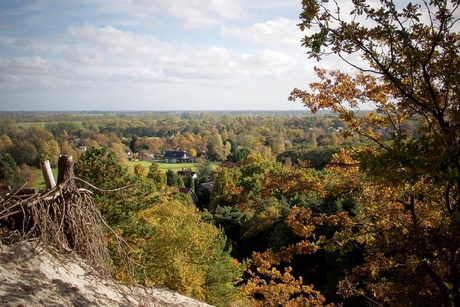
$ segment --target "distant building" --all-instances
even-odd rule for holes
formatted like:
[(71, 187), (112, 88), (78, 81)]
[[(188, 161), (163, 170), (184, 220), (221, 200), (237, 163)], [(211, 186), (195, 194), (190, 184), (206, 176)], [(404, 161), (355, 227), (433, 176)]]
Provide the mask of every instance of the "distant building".
[(166, 150), (164, 154), (164, 161), (167, 163), (187, 163), (194, 162), (194, 159), (189, 157), (187, 152), (185, 151), (180, 151)]
[(130, 161), (133, 157), (134, 156), (133, 153), (129, 147), (124, 147), (124, 151), (128, 157), (128, 158)]
[(149, 150), (142, 150), (138, 152), (138, 159), (142, 161), (149, 161), (154, 159), (154, 153)]
[(214, 189), (214, 182), (207, 182), (205, 183), (201, 183), (198, 188), (197, 190), (197, 194), (199, 194), (204, 191), (205, 191), (211, 195)]
[(192, 189), (188, 188), (179, 188), (179, 192), (189, 195), (192, 199), (193, 203), (196, 204), (198, 203), (198, 198), (194, 191)]
[(191, 178), (196, 179), (197, 179), (198, 176), (196, 172), (191, 171), (187, 170), (184, 170), (176, 172), (182, 177), (186, 177), (190, 175)]

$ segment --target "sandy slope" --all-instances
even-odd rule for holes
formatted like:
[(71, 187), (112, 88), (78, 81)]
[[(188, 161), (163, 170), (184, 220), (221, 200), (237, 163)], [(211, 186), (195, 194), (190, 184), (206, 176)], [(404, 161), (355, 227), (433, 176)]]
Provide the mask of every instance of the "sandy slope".
[(153, 288), (147, 289), (141, 288), (131, 289), (112, 280), (103, 279), (99, 278), (93, 269), (88, 266), (78, 257), (63, 255), (52, 255), (28, 242), (22, 242), (11, 245), (4, 245), (0, 244), (0, 306), (28, 307), (33, 306), (145, 306), (210, 307), (208, 305), (180, 295), (165, 288)]

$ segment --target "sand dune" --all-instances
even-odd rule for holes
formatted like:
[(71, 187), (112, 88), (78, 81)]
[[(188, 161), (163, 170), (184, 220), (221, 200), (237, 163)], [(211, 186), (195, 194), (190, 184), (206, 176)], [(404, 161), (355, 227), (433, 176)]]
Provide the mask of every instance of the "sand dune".
[(196, 301), (165, 288), (144, 288), (140, 287), (130, 288), (113, 280), (100, 278), (96, 272), (78, 257), (72, 254), (67, 255), (53, 254), (29, 242), (21, 242), (11, 245), (4, 245), (0, 243), (0, 306), (20, 307), (39, 306), (132, 306), (210, 307), (210, 305)]

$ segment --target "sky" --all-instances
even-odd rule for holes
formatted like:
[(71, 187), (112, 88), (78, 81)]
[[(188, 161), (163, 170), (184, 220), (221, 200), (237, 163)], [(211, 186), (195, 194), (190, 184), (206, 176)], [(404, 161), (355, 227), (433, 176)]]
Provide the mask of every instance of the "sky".
[(130, 111), (155, 110), (159, 111), (180, 110), (305, 110), (300, 102), (291, 102), (286, 99), (295, 87), (306, 89), (309, 83), (315, 80), (314, 66), (325, 67), (307, 56), (306, 49), (301, 46), (301, 39), (304, 35), (297, 26), (301, 9), (301, 0), (74, 0), (1, 0), (0, 5), (0, 111), (64, 111), (85, 110)]

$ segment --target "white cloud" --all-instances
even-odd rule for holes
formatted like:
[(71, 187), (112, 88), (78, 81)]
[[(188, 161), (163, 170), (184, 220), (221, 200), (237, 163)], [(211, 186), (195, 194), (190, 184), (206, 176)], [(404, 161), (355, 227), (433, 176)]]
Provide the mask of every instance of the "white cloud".
[(16, 47), (21, 48), (25, 48), (31, 46), (31, 41), (25, 38), (18, 38), (14, 41), (13, 45)]
[(187, 0), (177, 0), (173, 1), (169, 0), (134, 0), (135, 3), (139, 5), (153, 7), (160, 7), (173, 17), (183, 21), (186, 26), (191, 27), (200, 27), (207, 26), (219, 23), (223, 20), (244, 18), (248, 15), (237, 0), (197, 0), (193, 1)]
[[(121, 0), (113, 2), (106, 0), (78, 0), (54, 6), (47, 0), (29, 6), (18, 13), (15, 26), (22, 28), (22, 32), (11, 33), (3, 32), (0, 41), (4, 52), (0, 52), (0, 88), (11, 97), (23, 95), (22, 103), (27, 104), (31, 101), (62, 101), (61, 97), (72, 97), (73, 108), (78, 108), (84, 100), (88, 107), (105, 108), (141, 108), (151, 102), (166, 109), (201, 108), (257, 108), (257, 103), (270, 101), (283, 102), (298, 80), (304, 80), (306, 75), (305, 52), (299, 45), (301, 33), (292, 19), (275, 17), (293, 4), (278, 0), (268, 3), (263, 8), (277, 6), (272, 10), (266, 11), (240, 0)], [(254, 17), (252, 26), (236, 27), (241, 22), (247, 23)], [(228, 106), (209, 105), (225, 101)], [(230, 22), (234, 24), (221, 28), (217, 27)], [(30, 14), (40, 16), (23, 19)], [(0, 105), (7, 95), (1, 95)]]
[(127, 83), (134, 84), (150, 82), (170, 82), (169, 78), (164, 75), (163, 71), (153, 69), (149, 67), (139, 67), (131, 70), (129, 68), (122, 71), (115, 72), (110, 78), (110, 82), (111, 81), (117, 82), (125, 84)]
[(137, 34), (130, 31), (122, 31), (114, 27), (110, 26), (99, 28), (92, 25), (86, 25), (79, 27), (69, 27), (68, 32), (73, 36), (82, 39), (92, 45), (111, 54), (119, 56), (128, 56), (132, 57), (137, 56), (151, 56), (159, 54), (171, 49), (171, 45), (167, 42), (163, 42), (150, 35)]
[(282, 45), (293, 46), (300, 46), (300, 39), (304, 36), (297, 25), (298, 21), (281, 17), (275, 20), (271, 20), (260, 23), (257, 23), (247, 27), (230, 27), (222, 26), (221, 31), (222, 35), (232, 36), (256, 44), (261, 44), (281, 47)]
[(99, 53), (95, 52), (86, 52), (78, 50), (75, 47), (71, 46), (66, 48), (62, 51), (62, 53), (65, 59), (69, 62), (70, 62), (87, 65), (100, 65), (104, 63), (104, 59), (103, 58)]
[(63, 68), (41, 57), (18, 57), (11, 59), (0, 59), (0, 71), (2, 71), (2, 78), (0, 78), (0, 88), (4, 90), (26, 90), (42, 88), (56, 88), (64, 86), (63, 79), (68, 78), (72, 75), (71, 71)]
[(245, 61), (249, 65), (264, 67), (280, 66), (284, 67), (289, 66), (297, 66), (297, 60), (291, 56), (290, 56), (283, 52), (275, 51), (268, 49), (264, 49), (263, 51), (258, 53), (254, 56), (249, 57), (248, 59), (247, 55), (243, 55), (242, 58), (246, 58)]
[[(0, 67), (4, 73), (10, 71), (19, 76), (46, 75), (52, 76), (61, 82), (70, 81), (65, 87), (92, 88), (96, 86), (102, 89), (121, 86), (138, 87), (142, 84), (172, 82), (179, 84), (194, 84), (209, 87), (234, 87), (243, 80), (249, 81), (285, 78), (290, 74), (299, 70), (298, 60), (291, 54), (269, 48), (247, 52), (238, 52), (223, 45), (204, 47), (181, 42), (175, 44), (159, 40), (155, 36), (120, 30), (112, 26), (100, 27), (88, 24), (82, 26), (68, 28), (69, 38), (61, 37), (59, 44), (40, 41), (34, 41), (34, 46), (51, 46), (60, 52), (53, 52), (53, 58), (35, 57), (27, 57), (10, 60), (1, 60)], [(14, 82), (21, 82), (22, 78)]]
[(268, 49), (252, 53), (237, 53), (222, 47), (218, 47), (214, 46), (203, 50), (199, 49), (187, 48), (176, 54), (166, 62), (162, 63), (165, 68), (165, 74), (177, 80), (199, 81), (208, 80), (216, 84), (224, 82), (242, 82), (240, 80), (261, 77), (265, 78), (269, 75), (278, 76), (298, 69), (297, 60), (285, 53)]
[(2, 71), (2, 74), (15, 75), (42, 75), (55, 74), (59, 72), (63, 72), (63, 69), (53, 64), (49, 61), (41, 57), (17, 57), (19, 58), (7, 59), (0, 59), (0, 71)]

